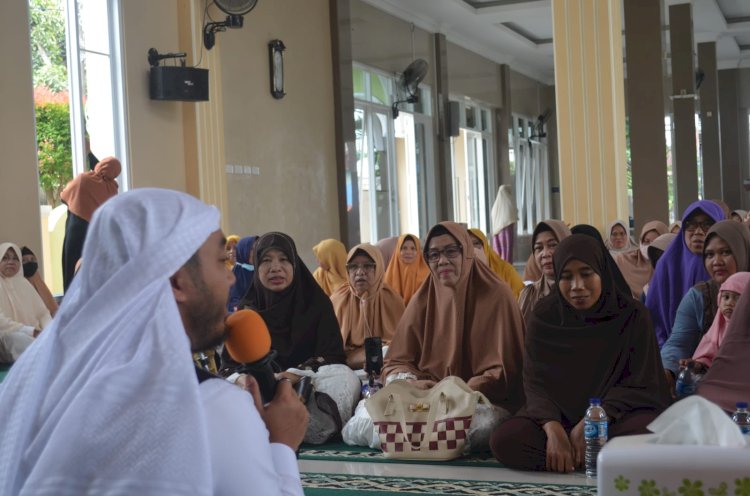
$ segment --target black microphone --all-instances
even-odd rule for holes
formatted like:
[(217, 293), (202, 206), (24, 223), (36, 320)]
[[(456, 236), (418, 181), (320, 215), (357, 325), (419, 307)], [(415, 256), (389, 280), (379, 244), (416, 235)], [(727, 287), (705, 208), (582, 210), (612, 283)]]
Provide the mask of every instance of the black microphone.
[(273, 361), (277, 354), (275, 350), (271, 350), (271, 338), (265, 322), (257, 312), (245, 309), (237, 311), (228, 317), (226, 322), (229, 332), (225, 345), (229, 354), (233, 360), (241, 364), (237, 372), (251, 374), (258, 383), (264, 405), (269, 402), (275, 397), (277, 382), (274, 372)]
[(382, 341), (381, 337), (367, 337), (364, 342), (365, 354), (366, 357), (364, 367), (365, 371), (370, 375), (380, 376), (383, 365)]

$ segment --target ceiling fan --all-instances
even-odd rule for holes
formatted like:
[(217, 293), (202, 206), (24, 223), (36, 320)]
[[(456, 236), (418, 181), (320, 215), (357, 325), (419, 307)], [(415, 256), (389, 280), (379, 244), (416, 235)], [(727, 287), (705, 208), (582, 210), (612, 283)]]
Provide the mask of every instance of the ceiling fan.
[(227, 28), (236, 29), (242, 28), (244, 23), (244, 16), (256, 7), (258, 0), (213, 0), (217, 7), (227, 14), (225, 21), (221, 22), (210, 22), (205, 25), (203, 29), (203, 37), (204, 45), (209, 51), (215, 44), (215, 33), (226, 30)]
[(399, 80), (399, 86), (405, 94), (405, 98), (400, 100), (396, 100), (392, 105), (393, 120), (397, 118), (399, 114), (399, 105), (403, 103), (417, 103), (419, 100), (418, 86), (423, 80), (427, 73), (429, 65), (425, 60), (420, 58), (413, 61), (403, 72)]

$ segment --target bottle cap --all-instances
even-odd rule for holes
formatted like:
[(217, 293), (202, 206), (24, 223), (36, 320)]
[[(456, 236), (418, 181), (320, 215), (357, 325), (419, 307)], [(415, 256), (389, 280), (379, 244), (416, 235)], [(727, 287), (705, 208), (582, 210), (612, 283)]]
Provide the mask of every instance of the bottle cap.
[(736, 404), (736, 408), (739, 409), (747, 409), (748, 407), (748, 403), (746, 402), (737, 402)]
[(590, 405), (601, 405), (601, 402), (599, 398), (593, 397), (594, 398), (590, 398), (589, 403), (590, 401)]

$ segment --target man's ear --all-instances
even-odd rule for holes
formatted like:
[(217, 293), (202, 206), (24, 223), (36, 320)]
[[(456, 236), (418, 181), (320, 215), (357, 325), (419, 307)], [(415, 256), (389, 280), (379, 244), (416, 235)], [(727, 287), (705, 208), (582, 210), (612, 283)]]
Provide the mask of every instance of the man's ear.
[(185, 303), (189, 298), (190, 293), (193, 286), (188, 270), (183, 265), (170, 279), (170, 283), (175, 299), (178, 304)]

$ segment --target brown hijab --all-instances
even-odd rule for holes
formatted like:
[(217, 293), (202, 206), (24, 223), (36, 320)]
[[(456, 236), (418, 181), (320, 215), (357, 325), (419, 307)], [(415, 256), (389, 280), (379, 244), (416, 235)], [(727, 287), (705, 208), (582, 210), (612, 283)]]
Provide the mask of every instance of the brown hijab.
[[(653, 267), (649, 260), (643, 253), (641, 249), (636, 249), (612, 255), (623, 276), (627, 282), (634, 297), (640, 299), (644, 287), (650, 280), (653, 274)], [(666, 234), (668, 228), (662, 221), (650, 221), (643, 226), (639, 241), (642, 245), (644, 236), (650, 231), (654, 231), (661, 235)]]
[[(522, 414), (540, 422), (558, 421), (565, 427), (573, 427), (585, 414), (589, 397), (599, 397), (609, 417), (615, 420), (635, 410), (660, 411), (668, 405), (667, 389), (658, 347), (648, 312), (643, 305), (617, 289), (605, 256), (605, 246), (587, 235), (575, 234), (561, 241), (554, 255), (556, 285), (552, 293), (540, 301), (534, 309), (526, 334), (526, 354), (524, 360), (524, 384), (527, 402)], [(562, 271), (569, 262), (575, 259), (587, 264), (600, 276), (602, 291), (599, 301), (588, 311), (579, 311), (570, 306), (561, 293), (558, 285)]]
[(736, 402), (747, 401), (750, 396), (750, 361), (748, 357), (750, 350), (750, 291), (745, 290), (740, 298), (728, 326), (724, 340), (708, 372), (698, 384), (697, 393), (722, 407), (727, 412), (734, 411)]
[(378, 336), (382, 338), (386, 345), (392, 338), (398, 323), (404, 311), (403, 299), (384, 280), (384, 265), (380, 251), (375, 246), (368, 244), (360, 244), (351, 249), (346, 260), (348, 264), (357, 254), (364, 253), (376, 264), (374, 284), (370, 292), (361, 297), (357, 296), (349, 280), (335, 291), (331, 297), (335, 313), (340, 326), (348, 366), (357, 369), (363, 367), (365, 358), (364, 349), (364, 341), (366, 337)]
[(69, 182), (61, 194), (61, 198), (71, 212), (77, 216), (89, 222), (95, 210), (108, 199), (116, 195), (118, 191), (118, 185), (115, 179), (120, 175), (121, 167), (119, 160), (113, 157), (107, 157), (95, 165), (94, 171), (84, 172)]
[(494, 403), (513, 412), (522, 404), (522, 388), (521, 377), (524, 325), (510, 288), (498, 279), (487, 265), (476, 259), (469, 234), (465, 228), (455, 222), (443, 222), (430, 229), (425, 244), (427, 252), (433, 237), (445, 234), (452, 236), (462, 248), (461, 274), (456, 286), (450, 289), (439, 282), (433, 268), (429, 277), (413, 297), (398, 326), (385, 361), (383, 376), (404, 372), (412, 373), (419, 379), (438, 381), (450, 375), (461, 377), (472, 389), (480, 391)]
[(539, 270), (539, 277), (531, 284), (523, 288), (519, 296), (519, 304), (525, 322), (527, 322), (536, 303), (542, 298), (550, 293), (552, 285), (544, 276), (534, 257), (533, 249), (537, 236), (541, 233), (547, 231), (551, 231), (555, 236), (558, 242), (571, 235), (571, 231), (565, 223), (559, 220), (550, 219), (537, 224), (532, 235), (531, 242), (532, 252), (530, 262), (534, 266)]
[[(410, 234), (406, 234), (399, 237), (394, 253), (388, 266), (385, 275), (385, 282), (403, 297), (404, 306), (408, 305), (411, 298), (424, 281), (429, 275), (430, 271), (428, 266), (423, 257), (419, 239), (415, 236)], [(400, 256), (401, 248), (406, 240), (411, 240), (415, 245), (417, 251), (415, 260), (410, 264), (405, 263)]]

